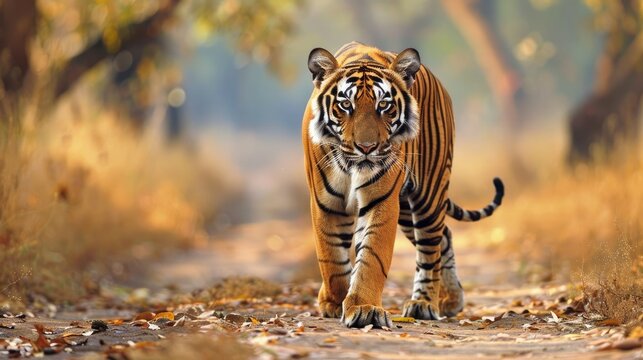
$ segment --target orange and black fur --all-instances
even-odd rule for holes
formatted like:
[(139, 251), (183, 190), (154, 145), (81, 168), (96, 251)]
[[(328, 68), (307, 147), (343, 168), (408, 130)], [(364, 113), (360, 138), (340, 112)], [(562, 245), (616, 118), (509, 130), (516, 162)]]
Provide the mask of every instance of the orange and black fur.
[[(313, 77), (314, 89), (305, 111), (302, 130), (307, 178), (311, 196), (311, 212), (318, 259), (323, 281), (318, 297), (320, 311), (324, 317), (340, 317), (348, 327), (391, 326), (390, 316), (381, 306), (381, 296), (391, 261), (397, 224), (417, 249), (415, 280), (412, 297), (404, 304), (403, 315), (423, 319), (438, 319), (442, 316), (453, 316), (463, 308), (463, 292), (457, 277), (450, 232), (444, 222), (447, 215), (459, 220), (475, 221), (488, 216), (500, 205), (504, 191), (501, 180), (495, 178), (496, 195), (492, 203), (480, 211), (463, 210), (448, 198), (454, 139), (454, 118), (449, 95), (435, 76), (421, 64), (418, 52), (411, 48), (396, 54), (353, 42), (343, 46), (334, 56), (326, 50), (318, 48), (311, 51), (308, 64)], [(355, 262), (351, 262), (349, 250), (355, 241)]]

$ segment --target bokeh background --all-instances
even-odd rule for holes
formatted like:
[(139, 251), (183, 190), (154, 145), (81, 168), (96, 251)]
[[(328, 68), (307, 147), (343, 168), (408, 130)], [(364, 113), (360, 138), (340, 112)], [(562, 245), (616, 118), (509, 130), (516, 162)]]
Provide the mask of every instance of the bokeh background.
[[(643, 171), (640, 166), (643, 77), (643, 0), (411, 0), (395, 2), (381, 0), (319, 1), (297, 0), (95, 0), (0, 0), (0, 270), (0, 299), (26, 303), (40, 297), (66, 302), (99, 291), (105, 283), (135, 283), (136, 274), (154, 269), (166, 279), (182, 269), (187, 276), (209, 279), (248, 271), (289, 281), (305, 278), (316, 279), (301, 143), (301, 117), (312, 88), (306, 61), (310, 48), (323, 47), (332, 52), (353, 39), (395, 52), (413, 46), (449, 91), (455, 106), (457, 134), (451, 197), (468, 208), (478, 208), (492, 197), (491, 177), (502, 176), (507, 186), (506, 202), (494, 218), (479, 224), (457, 227), (456, 248), (465, 254), (468, 248), (484, 248), (478, 257), (462, 257), (471, 275), (484, 266), (488, 255), (509, 260), (492, 281), (572, 282), (604, 289), (602, 303), (638, 307), (642, 299)], [(211, 255), (239, 243), (235, 257)], [(197, 272), (185, 270), (185, 262), (203, 265)], [(178, 264), (158, 263), (173, 258)]]

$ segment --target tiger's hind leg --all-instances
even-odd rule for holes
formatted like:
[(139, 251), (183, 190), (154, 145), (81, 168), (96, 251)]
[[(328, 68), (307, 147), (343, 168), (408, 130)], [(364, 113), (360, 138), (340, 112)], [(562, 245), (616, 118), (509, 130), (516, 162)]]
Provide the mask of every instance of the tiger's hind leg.
[(456, 271), (454, 250), (452, 244), (452, 234), (449, 228), (445, 225), (441, 245), (441, 276), (440, 299), (440, 313), (444, 316), (451, 317), (462, 311), (464, 304), (464, 299), (463, 290), (457, 275)]
[[(413, 243), (416, 249), (416, 267), (412, 298), (406, 301), (403, 308), (403, 316), (413, 317), (417, 319), (434, 320), (440, 318), (439, 307), (439, 301), (441, 257), (441, 247), (444, 217), (424, 216), (418, 216), (412, 211), (413, 205), (406, 199), (400, 202), (408, 204), (408, 214), (404, 213), (405, 207), (401, 205), (401, 210), (399, 223), (408, 239)], [(410, 212), (412, 220), (407, 219)]]

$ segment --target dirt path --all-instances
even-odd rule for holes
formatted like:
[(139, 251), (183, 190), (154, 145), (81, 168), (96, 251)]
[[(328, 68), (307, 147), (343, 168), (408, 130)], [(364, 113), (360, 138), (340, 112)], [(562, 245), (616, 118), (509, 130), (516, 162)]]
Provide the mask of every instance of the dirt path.
[[(561, 285), (533, 286), (521, 285), (514, 274), (515, 264), (475, 245), (475, 239), (468, 237), (464, 229), (456, 239), (459, 272), (465, 286), (467, 302), (465, 310), (457, 318), (439, 321), (420, 321), (398, 318), (391, 329), (347, 329), (336, 320), (320, 318), (314, 304), (318, 284), (310, 281), (275, 288), (268, 284), (229, 284), (216, 290), (187, 293), (195, 289), (206, 289), (223, 277), (244, 275), (255, 276), (285, 284), (315, 275), (315, 266), (311, 240), (305, 224), (274, 222), (238, 227), (204, 249), (177, 256), (152, 265), (147, 276), (131, 280), (131, 284), (142, 288), (119, 295), (116, 290), (69, 310), (56, 312), (52, 317), (12, 317), (8, 313), (0, 322), (0, 357), (19, 355), (16, 349), (26, 356), (41, 348), (53, 358), (85, 356), (121, 358), (246, 358), (248, 354), (262, 359), (281, 358), (383, 359), (484, 358), (643, 358), (641, 347), (627, 351), (617, 349), (640, 346), (640, 339), (625, 339), (625, 329), (582, 312), (580, 304), (571, 299), (571, 290)], [(384, 295), (384, 306), (398, 317), (403, 301), (409, 295), (414, 261), (413, 250), (404, 239), (400, 239)], [(221, 298), (223, 294), (245, 293), (241, 299)], [(45, 326), (36, 332), (34, 323)], [(168, 291), (165, 285), (173, 285), (174, 290)], [(89, 320), (104, 319), (104, 323)]]

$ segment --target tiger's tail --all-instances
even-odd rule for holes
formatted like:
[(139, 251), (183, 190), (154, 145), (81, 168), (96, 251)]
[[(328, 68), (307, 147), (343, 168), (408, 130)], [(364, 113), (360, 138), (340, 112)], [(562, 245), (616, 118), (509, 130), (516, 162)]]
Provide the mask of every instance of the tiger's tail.
[(504, 185), (500, 178), (493, 178), (493, 183), (496, 191), (495, 196), (492, 202), (484, 208), (479, 210), (467, 210), (463, 209), (450, 199), (447, 199), (447, 215), (459, 221), (474, 222), (491, 216), (497, 208), (501, 205), (504, 194)]

